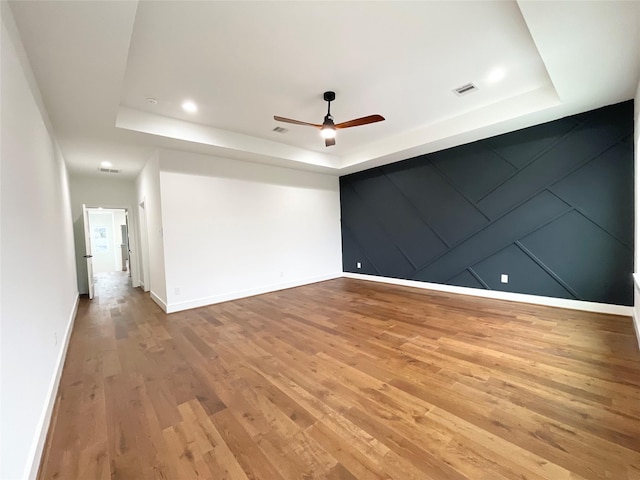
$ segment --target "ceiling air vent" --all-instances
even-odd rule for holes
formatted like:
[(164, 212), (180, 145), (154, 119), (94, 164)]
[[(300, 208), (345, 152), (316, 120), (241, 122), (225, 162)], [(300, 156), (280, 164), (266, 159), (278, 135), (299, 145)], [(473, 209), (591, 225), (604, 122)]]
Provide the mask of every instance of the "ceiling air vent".
[(271, 130), (278, 133), (285, 133), (289, 130), (288, 129), (278, 126)]
[(454, 89), (453, 91), (456, 95), (461, 96), (478, 90), (478, 88), (475, 84), (471, 83), (469, 83)]
[(101, 173), (117, 174), (120, 173), (120, 170), (116, 169), (110, 168), (99, 167), (98, 170)]

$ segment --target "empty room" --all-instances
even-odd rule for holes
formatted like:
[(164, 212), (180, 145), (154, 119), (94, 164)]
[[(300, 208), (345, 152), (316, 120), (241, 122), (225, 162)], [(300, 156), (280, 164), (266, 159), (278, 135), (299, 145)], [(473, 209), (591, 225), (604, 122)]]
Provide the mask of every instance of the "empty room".
[(441, 480), (640, 480), (640, 294), (638, 152), (640, 132), (640, 1), (43, 1), (1, 0), (0, 61), (0, 480), (293, 480), (304, 479)]

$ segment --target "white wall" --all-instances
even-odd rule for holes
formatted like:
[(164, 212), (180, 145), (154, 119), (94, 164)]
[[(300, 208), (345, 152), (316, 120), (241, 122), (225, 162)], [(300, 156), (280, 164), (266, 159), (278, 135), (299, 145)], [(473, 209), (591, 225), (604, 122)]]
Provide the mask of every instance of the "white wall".
[[(138, 206), (144, 202), (144, 209), (145, 219), (141, 219), (140, 223), (141, 227), (146, 227), (146, 232), (139, 231), (141, 254), (144, 265), (145, 291), (150, 291), (153, 300), (166, 310), (167, 294), (166, 296), (165, 260), (163, 238), (163, 226), (161, 204), (159, 160), (159, 154), (156, 150), (149, 159), (136, 180), (136, 193)], [(143, 211), (138, 208), (138, 212)]]
[(174, 151), (162, 150), (160, 154), (160, 176), (166, 269), (168, 311), (175, 311), (341, 276), (342, 271), (339, 190), (338, 178), (334, 176)]
[(130, 180), (119, 178), (114, 174), (103, 174), (99, 175), (70, 175), (70, 186), (74, 232), (76, 248), (76, 265), (78, 281), (78, 289), (81, 294), (88, 293), (88, 284), (85, 258), (83, 258), (85, 245), (83, 223), (82, 205), (84, 204), (88, 207), (123, 208), (128, 210), (131, 259), (130, 263), (132, 283), (134, 287), (139, 285), (139, 265), (142, 261), (139, 257), (139, 245), (137, 237), (137, 221), (136, 186), (134, 180)]
[(123, 259), (127, 259), (127, 253), (122, 251), (122, 247), (123, 243), (126, 244), (126, 238), (123, 239), (122, 225), (127, 225), (126, 215), (124, 210), (112, 210), (114, 226), (115, 262), (116, 261), (115, 269), (118, 271), (122, 271)]
[(46, 113), (39, 108), (39, 93), (30, 86), (35, 84), (7, 2), (1, 2), (1, 126), (0, 253), (1, 257), (0, 278), (2, 302), (0, 306), (0, 415), (0, 478), (5, 480), (35, 478), (51, 414), (70, 330), (73, 322), (78, 296), (74, 263), (74, 249), (67, 173), (59, 150), (48, 128)]

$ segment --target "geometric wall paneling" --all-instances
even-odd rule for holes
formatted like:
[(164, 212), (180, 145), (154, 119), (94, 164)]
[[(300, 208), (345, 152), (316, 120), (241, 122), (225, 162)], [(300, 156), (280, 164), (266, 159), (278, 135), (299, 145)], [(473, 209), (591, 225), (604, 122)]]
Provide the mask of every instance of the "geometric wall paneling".
[(353, 270), (363, 274), (372, 275), (381, 275), (381, 274), (368, 259), (368, 257), (357, 242), (348, 228), (344, 227), (342, 229), (342, 244), (343, 258), (357, 259), (357, 262), (360, 262), (360, 268), (357, 268), (357, 264), (355, 262), (351, 266)]
[[(633, 104), (629, 103), (631, 108), (621, 108), (618, 103), (617, 108), (607, 107), (595, 111), (556, 143), (532, 162), (521, 169), (513, 176), (479, 201), (478, 205), (483, 212), (491, 218), (495, 218), (513, 204), (548, 186), (581, 165), (603, 153), (624, 138), (633, 128)], [(615, 121), (617, 117), (625, 113), (629, 116), (630, 121)]]
[[(415, 209), (423, 220), (428, 223), (449, 246), (456, 244), (481, 228), (489, 222), (473, 203), (468, 200), (446, 180), (428, 163), (419, 157), (420, 162), (398, 162), (379, 168), (382, 172), (402, 193)], [(452, 222), (453, 217), (456, 221)]]
[[(577, 298), (570, 291), (561, 285), (555, 278), (514, 243), (504, 249), (474, 265), (473, 270), (491, 290), (505, 291), (538, 295), (551, 297), (573, 299)], [(509, 276), (508, 283), (501, 283), (501, 273), (512, 272)]]
[(633, 157), (633, 152), (629, 150), (629, 146), (619, 143), (573, 173), (552, 186), (550, 190), (579, 210), (592, 221), (597, 224), (631, 248), (633, 247), (633, 231), (629, 227), (634, 221), (633, 174), (633, 163), (628, 160)]
[(507, 161), (518, 168), (522, 168), (535, 158), (558, 142), (564, 136), (577, 126), (577, 122), (571, 117), (567, 117), (556, 121), (501, 135), (486, 140), (487, 146)]
[(400, 190), (383, 175), (379, 175), (375, 172), (366, 172), (350, 183), (360, 200), (367, 209), (375, 212), (377, 221), (393, 242), (411, 262), (414, 267), (425, 264), (429, 260), (446, 250), (447, 246), (437, 235), (434, 231), (420, 216)]
[(501, 183), (517, 171), (515, 167), (480, 142), (475, 142), (435, 153), (429, 156), (431, 164), (443, 173), (458, 189), (466, 197), (475, 202), (481, 198), (493, 188)]
[(461, 273), (450, 279), (447, 283), (448, 285), (475, 288), (484, 289), (488, 288), (479, 281), (469, 270), (465, 270), (465, 271)]
[[(352, 188), (349, 186), (341, 191), (342, 209), (342, 221), (347, 225), (359, 247), (367, 256), (373, 267), (383, 275), (401, 278), (406, 278), (416, 269), (398, 246), (394, 244), (390, 237), (377, 220), (374, 212), (368, 209)], [(358, 259), (351, 262), (350, 269), (354, 271), (356, 262), (362, 261)]]
[(570, 286), (582, 298), (586, 298), (598, 302), (628, 305), (632, 304), (633, 287), (630, 267), (633, 261), (633, 251), (577, 211), (573, 211), (528, 235), (521, 242), (532, 254)]
[(533, 231), (541, 225), (548, 223), (568, 211), (569, 207), (557, 197), (548, 192), (543, 192), (536, 196), (490, 224), (463, 242), (452, 248), (448, 252), (426, 266), (418, 270), (411, 278), (418, 280), (440, 283), (446, 283), (448, 279), (518, 240)]
[[(633, 100), (533, 127), (342, 177), (340, 182), (343, 237), (343, 271), (454, 285), (625, 305), (632, 305), (633, 225)], [(509, 274), (509, 284), (499, 282), (502, 273)]]

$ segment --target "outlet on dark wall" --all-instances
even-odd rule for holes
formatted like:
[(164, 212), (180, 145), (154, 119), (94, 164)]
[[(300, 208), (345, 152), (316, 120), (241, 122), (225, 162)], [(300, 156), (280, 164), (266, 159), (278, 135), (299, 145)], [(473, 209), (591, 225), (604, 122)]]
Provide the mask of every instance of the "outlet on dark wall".
[[(412, 280), (623, 305), (633, 305), (632, 271), (633, 267), (633, 100), (465, 145), (341, 177), (340, 182), (344, 271)], [(508, 283), (501, 283), (501, 274), (508, 274)]]

